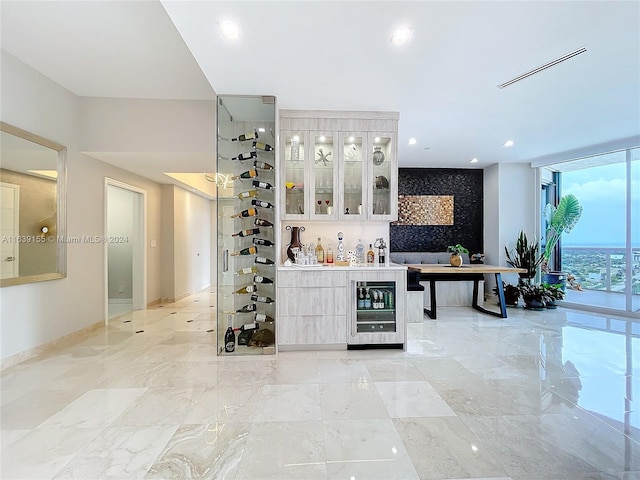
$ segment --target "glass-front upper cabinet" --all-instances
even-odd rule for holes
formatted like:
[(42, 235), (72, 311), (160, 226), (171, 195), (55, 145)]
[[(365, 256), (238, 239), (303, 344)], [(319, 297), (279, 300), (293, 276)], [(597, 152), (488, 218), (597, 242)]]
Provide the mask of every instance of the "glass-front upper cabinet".
[(368, 177), (366, 183), (369, 189), (367, 206), (369, 219), (376, 220), (392, 220), (397, 218), (397, 204), (395, 200), (397, 196), (397, 171), (395, 155), (395, 134), (388, 134), (369, 133), (368, 138)]
[(305, 168), (309, 132), (283, 132), (281, 137), (282, 141), (281, 156), (284, 187), (283, 192), (284, 218), (293, 219), (300, 219), (308, 217), (309, 207), (305, 194), (305, 188), (308, 182), (308, 177), (307, 168)]
[(366, 135), (362, 134), (340, 133), (340, 139), (342, 164), (341, 179), (339, 183), (339, 192), (341, 200), (340, 205), (341, 207), (340, 218), (345, 219), (362, 220), (366, 214), (364, 193), (365, 175), (365, 165), (363, 161), (366, 142)]
[[(311, 150), (313, 153), (313, 169), (311, 169), (313, 190), (310, 200), (311, 218), (316, 220), (331, 219), (336, 219), (336, 198), (337, 172), (338, 159), (335, 150), (334, 134), (327, 133), (311, 132), (311, 139), (312, 143)], [(311, 158), (308, 163), (311, 164)]]

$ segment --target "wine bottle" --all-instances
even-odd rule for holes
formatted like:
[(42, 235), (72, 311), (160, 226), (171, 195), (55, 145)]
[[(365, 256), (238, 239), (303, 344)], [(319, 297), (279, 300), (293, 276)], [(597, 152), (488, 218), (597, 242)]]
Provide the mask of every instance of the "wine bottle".
[(254, 189), (253, 190), (245, 191), (238, 194), (237, 197), (240, 199), (244, 199), (258, 196), (258, 191)]
[(321, 237), (318, 237), (318, 243), (315, 249), (315, 253), (317, 261), (317, 263), (321, 264), (324, 263), (324, 249), (321, 244)]
[(265, 170), (272, 170), (274, 169), (273, 165), (270, 164), (266, 162), (260, 161), (254, 161), (254, 164), (253, 164), (255, 168)]
[(252, 151), (250, 152), (242, 153), (230, 159), (235, 160), (243, 161), (257, 158), (257, 153), (256, 151)]
[(273, 149), (274, 148), (270, 145), (260, 142), (254, 141), (252, 144), (253, 148), (256, 149), (266, 151), (272, 151)]
[(267, 220), (259, 218), (256, 218), (254, 221), (254, 225), (258, 226), (267, 227), (272, 227), (274, 226), (273, 223)]
[(252, 185), (257, 188), (268, 189), (273, 189), (273, 185), (272, 185), (269, 183), (258, 180), (253, 180)]
[(254, 330), (259, 329), (259, 326), (257, 322), (252, 322), (254, 323), (250, 323), (242, 325), (240, 328), (233, 330), (244, 332), (242, 331)]
[(258, 137), (258, 132), (254, 130), (253, 132), (248, 133), (240, 135), (237, 137), (230, 139), (233, 141), (243, 141), (257, 139)]
[(259, 199), (254, 199), (251, 201), (251, 205), (263, 208), (275, 208), (273, 204), (267, 201), (257, 200)]
[(225, 348), (225, 352), (232, 353), (235, 349), (235, 336), (234, 331), (231, 325), (230, 324), (225, 334), (224, 340)]
[(274, 261), (268, 258), (259, 256), (257, 258), (256, 256), (254, 261), (256, 264), (273, 265), (274, 263)]
[(367, 253), (367, 264), (373, 264), (375, 260), (375, 256), (374, 252), (372, 248), (372, 244), (370, 243), (369, 249)]
[(359, 288), (358, 291), (357, 309), (363, 309), (364, 307), (364, 290), (363, 288)]
[(272, 284), (274, 283), (273, 280), (262, 276), (256, 275), (255, 277), (254, 275), (253, 282), (256, 283), (268, 284)]
[(258, 253), (258, 251), (256, 247), (255, 246), (251, 246), (232, 253), (231, 252), (231, 256), (238, 256), (253, 255)]
[(258, 174), (256, 169), (251, 169), (249, 170), (244, 172), (238, 175), (235, 175), (230, 178), (230, 180), (243, 179), (247, 179), (257, 177)]
[(254, 303), (252, 303), (244, 306), (237, 310), (236, 309), (236, 313), (248, 313), (253, 312), (257, 310), (257, 305)]
[(244, 210), (231, 216), (231, 218), (246, 217), (257, 216), (258, 212), (255, 208), (251, 208)]
[(236, 236), (242, 237), (254, 235), (256, 235), (260, 233), (260, 229), (258, 228), (254, 228), (250, 229), (246, 229), (241, 231), (237, 233), (232, 234), (232, 237), (238, 237)]
[(372, 304), (371, 299), (370, 292), (369, 288), (366, 288), (365, 297), (364, 308), (369, 309), (371, 309), (372, 308)]
[(272, 241), (267, 239), (259, 238), (255, 238), (251, 240), (254, 245), (272, 246), (276, 244)]
[(257, 288), (256, 286), (252, 284), (253, 285), (248, 285), (237, 290), (232, 293), (234, 295), (239, 295), (251, 293), (256, 292)]
[(274, 303), (274, 301), (271, 297), (265, 296), (260, 296), (256, 294), (252, 294), (250, 298), (253, 302), (265, 303), (270, 304)]
[(275, 320), (271, 316), (261, 313), (256, 313), (254, 320), (257, 322), (274, 322)]
[(254, 274), (258, 273), (258, 268), (254, 266), (250, 267), (247, 267), (243, 268), (234, 274), (238, 275), (241, 275)]

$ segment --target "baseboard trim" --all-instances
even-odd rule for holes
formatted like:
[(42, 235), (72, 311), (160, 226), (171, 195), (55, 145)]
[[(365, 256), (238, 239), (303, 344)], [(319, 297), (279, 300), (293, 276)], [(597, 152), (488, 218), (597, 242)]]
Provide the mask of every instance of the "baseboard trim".
[(34, 357), (45, 353), (56, 348), (64, 346), (72, 341), (76, 341), (87, 334), (104, 327), (104, 320), (102, 320), (82, 329), (75, 331), (51, 341), (30, 349), (9, 356), (1, 360), (0, 367), (0, 371), (2, 371)]

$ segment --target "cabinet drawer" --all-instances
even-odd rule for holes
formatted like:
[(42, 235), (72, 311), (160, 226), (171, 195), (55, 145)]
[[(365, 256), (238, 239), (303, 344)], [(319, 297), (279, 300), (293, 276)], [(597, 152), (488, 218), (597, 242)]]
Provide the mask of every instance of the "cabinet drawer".
[(303, 345), (346, 344), (346, 316), (308, 316), (286, 317), (287, 316), (278, 318), (278, 345)]
[(347, 311), (346, 291), (346, 287), (328, 288), (286, 288), (278, 287), (278, 316), (288, 316), (311, 315), (319, 316), (328, 315), (346, 315)]
[(286, 271), (282, 270), (278, 271), (278, 287), (306, 287), (311, 288), (316, 287), (325, 287), (346, 286), (346, 271), (331, 271), (331, 267), (315, 267), (319, 270), (309, 271)]

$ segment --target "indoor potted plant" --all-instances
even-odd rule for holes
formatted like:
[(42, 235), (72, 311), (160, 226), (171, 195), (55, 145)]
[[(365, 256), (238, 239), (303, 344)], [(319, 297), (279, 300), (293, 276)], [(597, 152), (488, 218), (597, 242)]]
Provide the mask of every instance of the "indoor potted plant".
[(566, 286), (567, 273), (558, 271), (550, 271), (549, 266), (553, 252), (563, 233), (570, 233), (580, 219), (583, 210), (577, 198), (573, 194), (569, 194), (562, 197), (559, 202), (557, 207), (549, 203), (545, 207), (543, 214), (546, 220), (546, 239), (542, 267), (543, 271), (542, 280), (543, 284), (548, 286), (553, 285), (557, 286), (564, 290)]
[[(511, 307), (517, 306), (519, 299), (521, 295), (520, 288), (519, 286), (502, 282), (505, 301), (505, 306), (513, 306)], [(496, 295), (498, 292), (497, 287), (494, 287), (493, 290)]]
[(506, 262), (512, 267), (526, 269), (526, 273), (519, 273), (520, 279), (529, 281), (536, 276), (537, 269), (543, 260), (543, 256), (539, 254), (539, 245), (537, 241), (529, 242), (525, 233), (521, 231), (517, 240), (515, 249), (510, 252), (505, 245)]
[(450, 263), (452, 266), (459, 267), (462, 265), (463, 261), (462, 253), (468, 254), (469, 253), (468, 249), (467, 249), (460, 244), (452, 245), (447, 247), (447, 252), (451, 252), (450, 259)]
[(520, 285), (520, 289), (525, 306), (526, 309), (537, 310), (541, 310), (545, 309), (546, 301), (549, 297), (547, 291), (541, 284), (525, 283)]
[(565, 292), (559, 287), (555, 285), (549, 285), (541, 284), (545, 290), (546, 296), (546, 308), (557, 308), (558, 304), (557, 305), (557, 300), (563, 300), (565, 297)]

